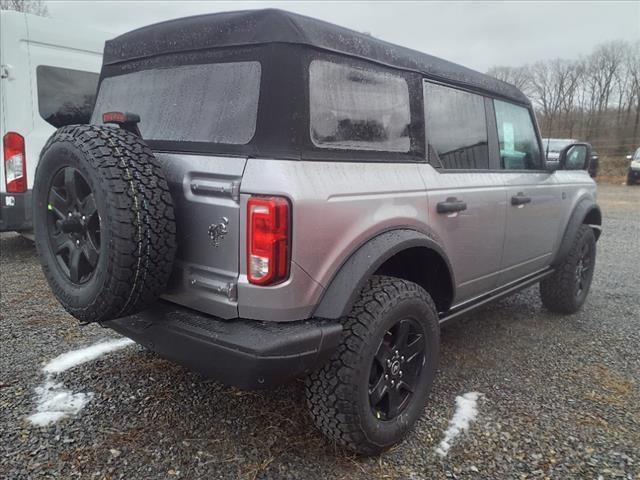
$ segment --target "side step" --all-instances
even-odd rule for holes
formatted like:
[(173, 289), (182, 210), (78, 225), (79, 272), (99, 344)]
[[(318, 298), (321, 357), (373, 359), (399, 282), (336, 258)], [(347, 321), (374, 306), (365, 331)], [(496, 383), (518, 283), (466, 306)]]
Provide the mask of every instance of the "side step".
[(445, 312), (440, 312), (440, 324), (444, 323), (467, 313), (481, 306), (509, 295), (534, 284), (540, 281), (554, 272), (554, 269), (549, 268), (539, 272), (535, 273), (513, 283), (504, 286), (481, 296), (458, 305)]

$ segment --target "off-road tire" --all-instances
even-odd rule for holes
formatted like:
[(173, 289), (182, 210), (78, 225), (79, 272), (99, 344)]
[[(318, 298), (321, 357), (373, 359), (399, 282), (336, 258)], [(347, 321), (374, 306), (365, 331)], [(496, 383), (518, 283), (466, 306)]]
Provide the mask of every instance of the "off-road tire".
[[(74, 125), (61, 128), (51, 137), (43, 148), (35, 176), (33, 195), (34, 209), (35, 242), (44, 274), (55, 296), (69, 313), (83, 322), (102, 322), (136, 313), (154, 302), (165, 289), (171, 273), (176, 249), (176, 240), (173, 202), (160, 164), (150, 149), (139, 137), (120, 128), (90, 125)], [(57, 172), (67, 171), (70, 167), (77, 171), (94, 196), (95, 208), (99, 224), (99, 246), (93, 249), (100, 253), (88, 280), (81, 284), (72, 282), (69, 274), (60, 265), (60, 256), (53, 253), (51, 236), (50, 199), (53, 179)]]
[[(439, 322), (435, 304), (427, 292), (417, 284), (397, 278), (382, 276), (373, 276), (363, 289), (350, 314), (343, 319), (343, 340), (329, 362), (306, 379), (306, 395), (308, 407), (315, 425), (331, 440), (356, 452), (365, 455), (375, 455), (401, 441), (422, 413), (436, 372), (439, 352)], [(419, 385), (406, 409), (396, 418), (386, 421), (379, 421), (370, 408), (368, 390), (369, 374), (373, 358), (389, 325), (397, 321), (398, 316), (407, 314), (417, 317), (423, 326), (426, 343), (425, 360), (420, 377)]]
[[(549, 310), (556, 313), (567, 314), (575, 313), (582, 307), (588, 294), (593, 276), (596, 256), (596, 240), (592, 228), (587, 225), (581, 225), (578, 231), (570, 250), (565, 258), (557, 267), (554, 273), (540, 282), (540, 294), (543, 305)], [(576, 271), (580, 261), (582, 249), (585, 245), (589, 248), (590, 256), (590, 268), (585, 279), (585, 287), (577, 294), (577, 286)]]

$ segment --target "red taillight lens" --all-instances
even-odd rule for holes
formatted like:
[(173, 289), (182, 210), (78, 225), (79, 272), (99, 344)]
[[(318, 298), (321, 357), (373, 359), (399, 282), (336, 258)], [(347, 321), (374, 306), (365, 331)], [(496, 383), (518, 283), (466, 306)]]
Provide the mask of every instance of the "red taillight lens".
[(7, 193), (24, 193), (27, 189), (26, 168), (25, 145), (24, 138), (16, 132), (8, 132), (3, 138), (4, 165), (6, 189)]
[(248, 200), (247, 217), (247, 275), (250, 283), (258, 285), (271, 285), (281, 282), (287, 278), (289, 273), (289, 237), (290, 233), (289, 210), (289, 203), (285, 198), (277, 197), (253, 197)]

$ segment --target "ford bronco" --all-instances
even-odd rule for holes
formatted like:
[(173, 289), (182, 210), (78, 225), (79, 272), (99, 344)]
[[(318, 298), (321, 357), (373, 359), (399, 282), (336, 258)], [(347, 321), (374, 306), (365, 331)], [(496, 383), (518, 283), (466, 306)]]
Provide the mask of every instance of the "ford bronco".
[(259, 388), (306, 376), (306, 399), (316, 426), (331, 439), (362, 454), (375, 454), (399, 442), (421, 414), (438, 367), (440, 325), (485, 303), (539, 282), (543, 306), (552, 311), (569, 315), (583, 306), (592, 280), (601, 221), (594, 182), (586, 171), (589, 145), (576, 143), (563, 148), (557, 165), (547, 167), (531, 102), (515, 87), (470, 69), (318, 20), (278, 10), (258, 10), (205, 15), (164, 22), (127, 33), (106, 43), (95, 109), (90, 124), (61, 127), (46, 144), (36, 172), (34, 212), (37, 249), (48, 282), (64, 308), (83, 323), (98, 322), (183, 365), (240, 388)]

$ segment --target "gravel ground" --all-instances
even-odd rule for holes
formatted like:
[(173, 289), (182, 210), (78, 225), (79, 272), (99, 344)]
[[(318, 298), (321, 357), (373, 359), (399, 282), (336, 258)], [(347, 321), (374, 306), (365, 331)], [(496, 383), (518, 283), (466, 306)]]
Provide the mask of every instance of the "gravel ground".
[[(314, 430), (306, 413), (300, 383), (264, 392), (244, 392), (222, 385), (166, 361), (133, 345), (63, 373), (57, 379), (75, 392), (94, 392), (94, 397), (79, 414), (48, 427), (34, 427), (24, 419), (36, 410), (35, 387), (43, 382), (42, 363), (58, 355), (118, 335), (94, 325), (81, 327), (56, 303), (43, 278), (31, 242), (11, 234), (0, 236), (1, 259), (0, 270), (0, 477), (14, 479), (28, 478), (207, 478), (402, 479), (453, 478), (621, 478), (640, 479), (640, 275), (638, 263), (638, 243), (640, 236), (640, 187), (601, 185), (600, 198), (604, 213), (604, 233), (598, 245), (597, 272), (584, 311), (562, 319), (543, 310), (536, 288), (531, 288), (443, 328), (440, 371), (430, 401), (418, 425), (405, 443), (378, 458), (358, 458), (330, 444)], [(473, 391), (482, 392), (478, 416), (468, 432), (459, 437), (444, 460), (434, 453), (453, 414), (456, 396)]]

